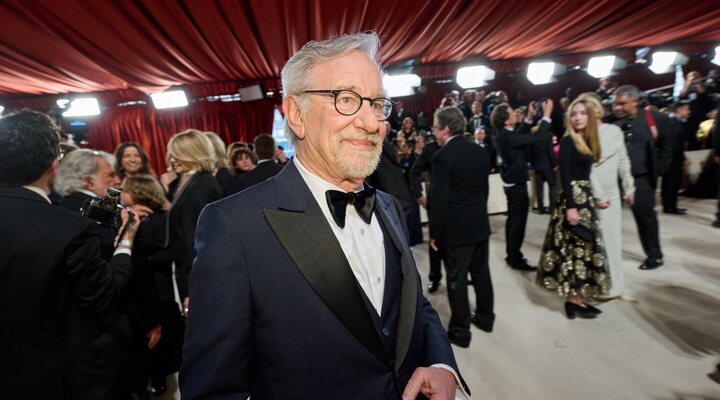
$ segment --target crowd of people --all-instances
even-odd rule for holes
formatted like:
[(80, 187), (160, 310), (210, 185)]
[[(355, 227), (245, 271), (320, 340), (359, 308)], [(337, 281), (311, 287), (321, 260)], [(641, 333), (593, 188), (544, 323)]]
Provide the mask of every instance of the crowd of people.
[[(713, 93), (691, 71), (683, 96), (664, 112), (645, 102), (637, 87), (602, 80), (599, 90), (572, 98), (544, 99), (514, 108), (504, 92), (465, 91), (448, 94), (430, 118), (412, 115), (402, 104), (385, 98), (376, 57), (378, 37), (368, 33), (309, 43), (289, 60), (282, 73), (287, 130), (298, 154), (289, 161), (269, 133), (257, 135), (252, 143), (225, 143), (217, 134), (191, 129), (175, 134), (167, 144), (167, 171), (158, 176), (142, 146), (132, 142), (121, 143), (113, 154), (61, 143), (57, 124), (42, 112), (23, 110), (0, 118), (0, 234), (4, 249), (0, 258), (0, 303), (8, 312), (0, 325), (0, 354), (11, 354), (12, 363), (0, 358), (0, 384), (11, 398), (34, 398), (141, 399), (164, 392), (168, 375), (179, 370), (184, 399), (240, 395), (264, 397), (379, 398), (435, 393), (470, 395), (449, 346), (469, 347), (472, 326), (492, 333), (495, 320), (493, 288), (489, 263), (491, 235), (487, 205), (490, 174), (500, 174), (507, 203), (505, 262), (514, 270), (536, 273), (537, 284), (562, 296), (566, 318), (598, 318), (598, 302), (626, 296), (622, 270), (621, 208), (624, 201), (632, 210), (646, 258), (638, 268), (651, 271), (664, 264), (655, 204), (657, 179), (662, 177), (663, 212), (683, 214), (677, 203), (686, 150), (714, 144), (714, 161), (720, 164), (720, 124)], [(420, 207), (428, 209), (429, 294), (437, 292), (445, 272), (451, 317), (446, 330), (422, 291), (409, 247), (423, 243)], [(522, 252), (529, 211), (550, 215), (546, 238), (536, 267)], [(713, 139), (694, 135), (704, 118), (714, 118)], [(536, 204), (531, 206), (527, 183), (533, 177)], [(468, 275), (475, 290), (474, 311), (468, 298)], [(543, 203), (547, 183), (550, 203)], [(720, 227), (720, 200), (715, 225)]]

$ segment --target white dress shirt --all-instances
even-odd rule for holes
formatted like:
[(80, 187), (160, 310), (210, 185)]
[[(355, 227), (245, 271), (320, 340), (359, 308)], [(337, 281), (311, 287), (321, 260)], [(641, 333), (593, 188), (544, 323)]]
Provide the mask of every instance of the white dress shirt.
[[(343, 189), (317, 176), (305, 168), (297, 157), (293, 157), (293, 161), (303, 179), (306, 183), (332, 229), (350, 265), (353, 274), (378, 314), (381, 315), (384, 294), (385, 274), (385, 259), (383, 233), (374, 213), (370, 224), (366, 224), (359, 216), (354, 206), (348, 204), (346, 211), (345, 227), (341, 228), (335, 223), (326, 200), (325, 194), (326, 190), (337, 190), (345, 193)], [(430, 367), (446, 369), (454, 375), (457, 385), (456, 400), (470, 400), (470, 397), (459, 383), (459, 377), (453, 368), (444, 364), (435, 364)], [(363, 190), (360, 186), (356, 191)]]

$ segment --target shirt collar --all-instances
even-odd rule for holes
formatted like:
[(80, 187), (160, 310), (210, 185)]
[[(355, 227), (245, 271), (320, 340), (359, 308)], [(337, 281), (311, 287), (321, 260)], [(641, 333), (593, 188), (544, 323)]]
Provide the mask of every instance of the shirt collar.
[(49, 198), (47, 193), (42, 189), (38, 187), (29, 185), (25, 185), (24, 188), (29, 190), (43, 197), (48, 203), (52, 204), (51, 200)]

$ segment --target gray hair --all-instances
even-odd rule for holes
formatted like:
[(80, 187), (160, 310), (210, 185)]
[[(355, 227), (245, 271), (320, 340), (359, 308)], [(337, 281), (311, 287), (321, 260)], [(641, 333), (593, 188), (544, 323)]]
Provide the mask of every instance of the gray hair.
[[(374, 32), (366, 32), (349, 35), (343, 35), (321, 41), (311, 41), (307, 43), (287, 61), (281, 72), (281, 77), (284, 99), (292, 95), (301, 96), (305, 90), (309, 90), (308, 76), (316, 64), (347, 54), (353, 51), (360, 51), (368, 56), (382, 74), (382, 67), (376, 58), (380, 45), (379, 36)], [(292, 144), (296, 144), (296, 137), (285, 120), (285, 135)], [(302, 112), (307, 109), (307, 100), (303, 97), (297, 97), (297, 103)]]
[(92, 177), (98, 172), (98, 167), (97, 158), (104, 158), (111, 166), (115, 164), (115, 157), (110, 154), (105, 152), (86, 149), (80, 149), (67, 154), (60, 163), (55, 176), (53, 185), (56, 192), (64, 197), (74, 192), (85, 189), (87, 184), (85, 178)]
[(623, 96), (627, 96), (632, 99), (637, 99), (639, 96), (639, 88), (633, 85), (624, 85), (619, 87), (615, 90), (615, 95), (616, 97)]
[(437, 109), (434, 116), (435, 123), (441, 128), (449, 127), (450, 136), (463, 135), (465, 132), (467, 122), (462, 110), (455, 106), (446, 107)]

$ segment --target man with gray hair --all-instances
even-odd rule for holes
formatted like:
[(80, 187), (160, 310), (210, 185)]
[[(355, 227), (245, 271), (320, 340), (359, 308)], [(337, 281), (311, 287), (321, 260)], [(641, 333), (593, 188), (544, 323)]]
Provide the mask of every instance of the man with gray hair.
[(392, 113), (392, 101), (386, 99), (376, 55), (380, 41), (373, 32), (309, 42), (288, 61), (282, 71), (287, 130), (296, 146), (296, 155), (279, 174), (236, 195), (206, 206), (198, 221), (196, 243), (197, 256), (190, 280), (190, 305), (180, 384), (183, 399), (237, 398), (268, 399), (413, 399), (422, 395), (438, 399), (453, 399), (462, 382), (447, 335), (430, 303), (423, 297), (419, 276), (408, 243), (408, 233), (403, 210), (394, 198), (363, 183), (378, 165), (385, 131), (380, 126)]
[(660, 244), (658, 219), (655, 209), (655, 192), (657, 181), (657, 177), (662, 175), (668, 170), (671, 160), (671, 144), (668, 138), (669, 124), (667, 117), (660, 113), (649, 109), (641, 110), (638, 106), (638, 88), (631, 85), (624, 85), (615, 90), (614, 107), (613, 111), (620, 119), (615, 122), (624, 132), (626, 145), (631, 164), (631, 172), (635, 180), (636, 191), (632, 207), (643, 249), (647, 257), (638, 268), (642, 270), (654, 270), (663, 265), (663, 256)]

